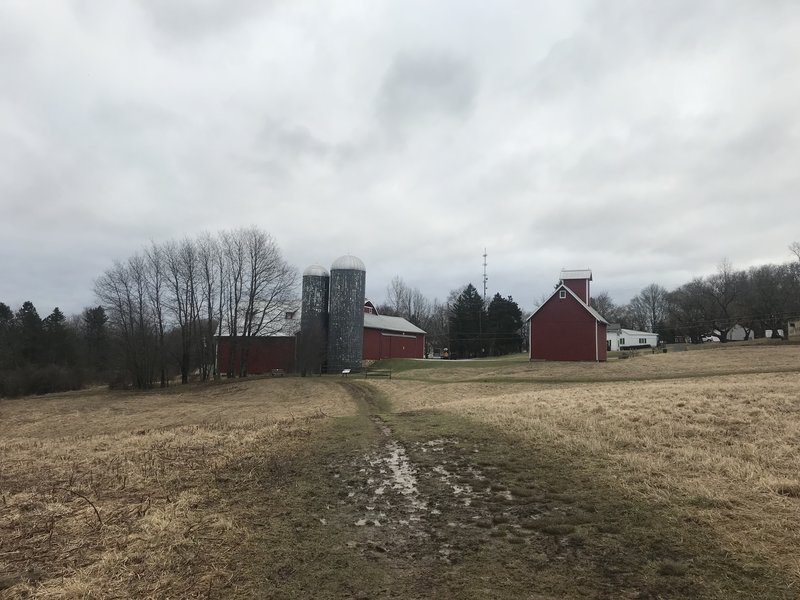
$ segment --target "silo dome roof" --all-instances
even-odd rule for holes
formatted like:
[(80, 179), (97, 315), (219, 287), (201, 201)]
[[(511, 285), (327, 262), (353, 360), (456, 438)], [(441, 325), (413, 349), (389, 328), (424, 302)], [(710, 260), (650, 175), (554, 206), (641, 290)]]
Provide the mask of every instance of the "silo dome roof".
[(345, 255), (335, 260), (331, 267), (331, 270), (349, 270), (366, 271), (364, 263), (357, 257), (350, 255)]
[(328, 271), (323, 267), (319, 265), (311, 265), (305, 269), (303, 273), (303, 277), (308, 276), (316, 276), (325, 277), (329, 276)]

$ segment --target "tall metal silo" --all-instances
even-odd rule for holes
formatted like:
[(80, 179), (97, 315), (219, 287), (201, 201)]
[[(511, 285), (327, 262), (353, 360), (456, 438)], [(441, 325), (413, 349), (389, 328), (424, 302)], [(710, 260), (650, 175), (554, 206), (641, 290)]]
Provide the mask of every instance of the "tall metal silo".
[(337, 259), (331, 266), (330, 281), (330, 302), (328, 336), (328, 373), (335, 373), (347, 368), (356, 370), (361, 368), (363, 353), (363, 337), (365, 286), (366, 273), (364, 263), (355, 256), (346, 255)]
[(311, 265), (303, 272), (302, 283), (302, 298), (301, 321), (298, 358), (301, 372), (320, 372), (326, 361), (329, 293), (330, 275), (324, 267), (317, 265)]

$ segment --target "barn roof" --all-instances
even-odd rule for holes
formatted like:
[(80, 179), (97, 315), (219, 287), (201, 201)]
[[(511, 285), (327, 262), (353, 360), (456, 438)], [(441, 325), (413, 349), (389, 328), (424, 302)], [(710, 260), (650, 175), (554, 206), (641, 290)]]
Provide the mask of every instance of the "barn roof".
[(587, 279), (592, 282), (592, 273), (590, 269), (578, 270), (574, 270), (562, 269), (560, 276), (560, 281), (569, 280), (576, 280), (574, 279), (582, 280)]
[[(268, 324), (258, 336), (266, 337), (293, 335), (297, 333), (300, 327), (301, 319), (301, 312), (300, 301), (294, 303), (287, 303), (274, 307), (270, 316), (267, 320)], [(364, 313), (364, 327), (400, 333), (417, 334), (427, 334), (423, 330), (401, 317)], [(225, 324), (218, 328), (216, 335), (223, 337), (230, 335)]]
[[(261, 311), (265, 312), (260, 331), (256, 335), (260, 337), (274, 337), (293, 336), (300, 330), (301, 300), (297, 300), (275, 302), (266, 307), (261, 306), (257, 309), (258, 315), (255, 319), (255, 325), (261, 320)], [(217, 325), (216, 337), (227, 337), (231, 335), (229, 325), (225, 319)], [(237, 326), (237, 336), (243, 336), (243, 320), (240, 316)]]
[(617, 331), (622, 335), (634, 337), (645, 336), (658, 336), (659, 334), (652, 332), (647, 332), (643, 331), (621, 328)]
[(426, 332), (405, 319), (401, 317), (380, 315), (368, 313), (364, 313), (364, 327), (389, 331), (417, 334), (425, 334)]
[(604, 317), (596, 310), (587, 304), (570, 289), (562, 283), (554, 291), (549, 298), (533, 311), (533, 312), (526, 320), (527, 323), (541, 308), (561, 290), (565, 290), (598, 321), (606, 324), (608, 323)]

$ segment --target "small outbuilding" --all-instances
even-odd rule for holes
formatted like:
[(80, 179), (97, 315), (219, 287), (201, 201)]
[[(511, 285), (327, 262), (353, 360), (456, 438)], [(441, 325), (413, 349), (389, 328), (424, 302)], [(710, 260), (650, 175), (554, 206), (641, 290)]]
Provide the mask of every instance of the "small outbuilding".
[(363, 348), (363, 360), (376, 360), (392, 358), (423, 358), (425, 345), (425, 332), (402, 317), (380, 315), (375, 312), (369, 312), (365, 310), (364, 319)]
[(529, 360), (580, 361), (607, 361), (607, 320), (589, 305), (590, 294), (591, 270), (584, 270), (562, 270), (559, 283), (551, 296), (537, 308), (527, 320), (529, 336)]
[(614, 351), (644, 348), (657, 348), (659, 335), (655, 333), (621, 328), (619, 324), (609, 325), (607, 329), (607, 351)]

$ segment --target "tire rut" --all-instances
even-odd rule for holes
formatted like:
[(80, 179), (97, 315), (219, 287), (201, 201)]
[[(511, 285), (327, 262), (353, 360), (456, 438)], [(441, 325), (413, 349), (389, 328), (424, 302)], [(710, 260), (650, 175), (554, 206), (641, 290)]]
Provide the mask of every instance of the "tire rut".
[(413, 560), (417, 568), (422, 564), (453, 564), (485, 543), (501, 538), (515, 545), (526, 539), (519, 519), (540, 517), (535, 508), (516, 520), (509, 507), (515, 500), (507, 487), (496, 485), (475, 460), (481, 451), (477, 445), (449, 437), (432, 437), (404, 444), (379, 412), (379, 401), (369, 385), (343, 381), (344, 386), (368, 417), (376, 433), (375, 445), (361, 456), (351, 457), (347, 463), (328, 465), (340, 483), (339, 517), (350, 521), (354, 536), (350, 546), (369, 554), (379, 554), (381, 559)]

